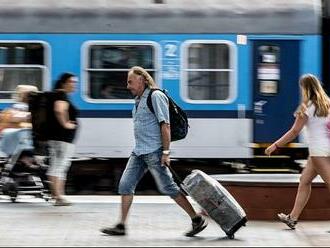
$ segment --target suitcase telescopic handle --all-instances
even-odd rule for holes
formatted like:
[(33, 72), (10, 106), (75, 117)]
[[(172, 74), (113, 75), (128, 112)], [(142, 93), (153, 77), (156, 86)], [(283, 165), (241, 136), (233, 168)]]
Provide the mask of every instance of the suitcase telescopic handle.
[(185, 188), (184, 187), (183, 180), (181, 178), (169, 164), (168, 166), (167, 166), (175, 179), (179, 184), (179, 186), (182, 192), (183, 192), (187, 195), (189, 195)]
[(180, 185), (184, 182), (183, 181), (181, 178), (176, 172), (170, 165), (166, 166), (168, 167), (174, 178), (178, 181)]

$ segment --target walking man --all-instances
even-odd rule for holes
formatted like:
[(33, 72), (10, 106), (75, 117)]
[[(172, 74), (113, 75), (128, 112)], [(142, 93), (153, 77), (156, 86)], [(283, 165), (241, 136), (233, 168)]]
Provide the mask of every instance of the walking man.
[(119, 184), (119, 193), (121, 196), (121, 218), (118, 224), (113, 227), (103, 228), (102, 232), (109, 235), (125, 235), (127, 231), (125, 227), (128, 213), (132, 203), (136, 186), (146, 172), (149, 170), (155, 179), (158, 188), (160, 192), (169, 196), (189, 215), (192, 221), (192, 228), (184, 234), (191, 237), (202, 231), (207, 225), (205, 218), (201, 215), (197, 214), (185, 196), (174, 181), (171, 173), (168, 167), (170, 164), (170, 142), (171, 140), (170, 133), (168, 99), (162, 91), (153, 91), (151, 98), (154, 109), (154, 114), (150, 111), (147, 105), (147, 98), (151, 88), (158, 88), (153, 79), (147, 71), (141, 67), (136, 66), (131, 68), (128, 74), (127, 87), (135, 97), (135, 106), (132, 112), (133, 116), (135, 143), (135, 147), (127, 163)]

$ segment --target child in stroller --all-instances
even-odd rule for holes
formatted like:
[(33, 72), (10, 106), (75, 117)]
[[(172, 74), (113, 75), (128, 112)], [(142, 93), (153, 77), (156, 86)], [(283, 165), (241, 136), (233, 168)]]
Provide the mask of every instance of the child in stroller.
[(33, 143), (32, 135), (33, 129), (31, 128), (30, 115), (28, 111), (28, 93), (32, 92), (37, 90), (36, 87), (28, 85), (19, 85), (16, 89), (16, 93), (18, 97), (17, 102), (10, 110), (12, 114), (11, 121), (17, 122), (21, 121), (25, 122), (25, 125), (8, 125), (1, 132), (0, 148), (6, 157), (6, 161), (0, 175), (0, 185), (3, 194), (10, 196), (11, 199), (14, 203), (18, 194), (28, 194), (38, 196), (48, 200), (49, 198), (49, 192), (46, 174), (47, 166), (43, 161), (47, 156), (35, 156), (34, 141)]
[(32, 132), (30, 128), (7, 128), (2, 132), (1, 145), (1, 151), (7, 155), (7, 160), (1, 173), (0, 184), (2, 187), (3, 194), (8, 195), (14, 203), (18, 194), (28, 194), (43, 198), (48, 201), (49, 197), (49, 191), (46, 173), (48, 166), (43, 162), (44, 158), (34, 156), (34, 149), (32, 139)]

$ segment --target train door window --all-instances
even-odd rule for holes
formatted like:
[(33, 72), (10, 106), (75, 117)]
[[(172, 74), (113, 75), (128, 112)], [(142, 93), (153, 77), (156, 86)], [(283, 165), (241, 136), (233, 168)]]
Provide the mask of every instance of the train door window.
[(259, 86), (259, 94), (264, 95), (271, 96), (277, 94), (279, 89), (278, 88), (280, 77), (280, 50), (279, 46), (273, 46), (263, 45), (258, 48), (259, 61), (257, 71), (257, 75)]
[(127, 74), (130, 68), (137, 65), (144, 67), (154, 78), (156, 72), (155, 51), (155, 47), (153, 43), (110, 43), (89, 42), (88, 48), (87, 69), (86, 67), (88, 85), (87, 83), (86, 93), (88, 98), (99, 101), (105, 101), (118, 99), (123, 100), (132, 99), (133, 97), (127, 88)]
[(235, 77), (234, 73), (235, 71), (234, 65), (235, 51), (235, 45), (228, 41), (189, 41), (185, 48), (186, 59), (183, 65), (183, 70), (185, 81), (183, 85), (184, 93), (185, 97), (191, 101), (216, 102), (226, 102), (231, 101), (234, 95)]
[(46, 77), (47, 72), (48, 72), (46, 64), (46, 48), (44, 43), (40, 42), (31, 42), (19, 41), (8, 42), (0, 41), (0, 100), (6, 100), (11, 99), (17, 85), (22, 84), (35, 85), (38, 89), (42, 90)]

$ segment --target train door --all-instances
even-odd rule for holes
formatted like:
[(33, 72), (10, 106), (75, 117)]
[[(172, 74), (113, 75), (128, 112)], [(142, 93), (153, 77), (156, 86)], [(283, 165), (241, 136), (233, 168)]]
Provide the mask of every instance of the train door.
[(253, 78), (254, 120), (254, 143), (269, 143), (274, 141), (279, 138), (282, 134), (290, 128), (294, 120), (293, 114), (299, 102), (299, 42), (292, 40), (287, 41), (269, 40), (257, 40), (253, 42)]

